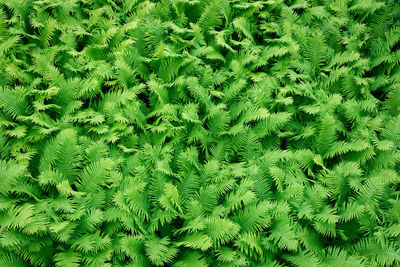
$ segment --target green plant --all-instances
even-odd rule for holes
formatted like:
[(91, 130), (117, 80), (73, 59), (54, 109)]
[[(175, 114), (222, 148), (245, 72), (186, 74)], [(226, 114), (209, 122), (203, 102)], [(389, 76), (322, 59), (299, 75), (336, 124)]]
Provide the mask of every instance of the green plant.
[(261, 1), (228, 0), (0, 0), (0, 267), (29, 266), (172, 266), (176, 267), (221, 266), (400, 266), (400, 261), (400, 63), (400, 4), (393, 0), (275, 0)]

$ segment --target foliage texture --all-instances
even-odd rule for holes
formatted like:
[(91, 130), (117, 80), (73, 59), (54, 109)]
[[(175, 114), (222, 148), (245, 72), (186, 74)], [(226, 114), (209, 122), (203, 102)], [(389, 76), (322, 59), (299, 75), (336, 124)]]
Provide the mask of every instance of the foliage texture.
[(69, 267), (82, 266), (162, 266), (185, 267), (220, 266), (353, 266), (400, 266), (400, 3), (392, 0), (93, 0), (0, 0), (0, 267), (45, 266)]

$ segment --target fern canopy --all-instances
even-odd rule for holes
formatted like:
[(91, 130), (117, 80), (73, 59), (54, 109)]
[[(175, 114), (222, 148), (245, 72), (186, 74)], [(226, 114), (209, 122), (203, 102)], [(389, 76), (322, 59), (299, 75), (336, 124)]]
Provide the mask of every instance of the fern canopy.
[(0, 0), (0, 267), (151, 266), (193, 267), (220, 266), (327, 266), (400, 266), (400, 2), (393, 0), (157, 0)]

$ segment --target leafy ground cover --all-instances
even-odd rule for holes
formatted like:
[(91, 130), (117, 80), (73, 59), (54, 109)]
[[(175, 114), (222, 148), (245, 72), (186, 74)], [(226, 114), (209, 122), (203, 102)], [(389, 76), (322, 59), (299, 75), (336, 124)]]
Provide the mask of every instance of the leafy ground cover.
[(37, 0), (0, 0), (0, 267), (39, 266), (73, 267), (78, 266), (170, 266), (179, 267), (224, 266), (400, 266), (400, 3), (392, 0), (279, 0), (257, 1), (233, 0)]

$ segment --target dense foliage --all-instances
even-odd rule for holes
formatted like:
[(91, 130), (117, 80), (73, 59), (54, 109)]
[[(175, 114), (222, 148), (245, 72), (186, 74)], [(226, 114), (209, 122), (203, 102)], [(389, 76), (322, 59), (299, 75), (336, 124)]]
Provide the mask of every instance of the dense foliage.
[(228, 0), (0, 0), (0, 267), (39, 266), (73, 267), (78, 266), (172, 266), (176, 267), (229, 266), (400, 266), (400, 3), (392, 0), (272, 0), (264, 1)]

